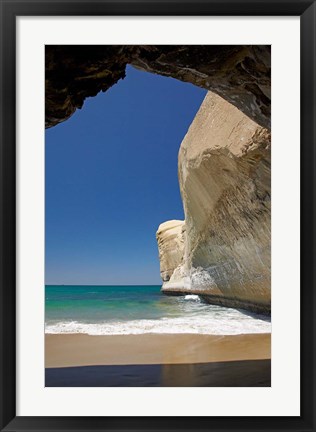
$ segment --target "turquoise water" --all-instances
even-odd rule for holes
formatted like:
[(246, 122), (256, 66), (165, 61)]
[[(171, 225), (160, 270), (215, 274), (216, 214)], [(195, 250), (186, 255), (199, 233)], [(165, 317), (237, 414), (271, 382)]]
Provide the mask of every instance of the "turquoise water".
[(161, 286), (54, 286), (48, 285), (46, 288), (46, 322), (65, 320), (77, 320), (89, 323), (95, 323), (102, 321), (145, 319), (157, 319), (167, 316), (173, 316), (179, 314), (176, 299), (161, 294), (160, 290)]
[(250, 314), (239, 310), (206, 304), (196, 295), (176, 296), (167, 296), (161, 293), (159, 286), (61, 286), (45, 285), (45, 311), (46, 333), (76, 333), (99, 334), (130, 334), (153, 333), (190, 333), (213, 334), (229, 334), (270, 332), (270, 320), (259, 315)]

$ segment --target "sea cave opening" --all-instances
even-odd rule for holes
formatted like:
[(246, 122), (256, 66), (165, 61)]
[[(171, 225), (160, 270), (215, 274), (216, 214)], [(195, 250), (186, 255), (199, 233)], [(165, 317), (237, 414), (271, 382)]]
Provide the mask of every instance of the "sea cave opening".
[(126, 77), (106, 92), (87, 99), (82, 110), (78, 110), (68, 121), (46, 130), (46, 284), (64, 284), (125, 285), (142, 284), (157, 285), (161, 284), (157, 246), (155, 233), (161, 223), (171, 219), (184, 219), (182, 203), (180, 195), (177, 171), (179, 147), (206, 93), (204, 89), (173, 79), (137, 70), (131, 66), (127, 66)]
[[(46, 47), (46, 124), (48, 128), (60, 123), (59, 127), (48, 130), (47, 135), (52, 137), (65, 127), (63, 121), (78, 122), (74, 133), (67, 141), (68, 146), (62, 147), (63, 138), (59, 139), (60, 151), (50, 146), (47, 156), (52, 169), (46, 172), (57, 180), (54, 186), (48, 182), (46, 191), (64, 200), (53, 206), (46, 202), (47, 236), (53, 246), (45, 256), (53, 273), (57, 269), (72, 278), (88, 267), (98, 278), (105, 271), (104, 262), (111, 264), (119, 277), (135, 272), (135, 262), (142, 267), (142, 276), (152, 268), (148, 264), (149, 254), (140, 256), (135, 244), (127, 242), (133, 228), (136, 241), (141, 240), (149, 221), (157, 220), (156, 227), (163, 221), (170, 221), (168, 236), (157, 236), (160, 256), (160, 246), (167, 243), (167, 256), (161, 274), (167, 293), (200, 294), (214, 304), (238, 307), (270, 314), (270, 131), (270, 46), (84, 46)], [(84, 257), (75, 274), (67, 264), (56, 266), (59, 256), (56, 247), (58, 237), (63, 245), (61, 256), (69, 252), (74, 263), (82, 250), (93, 250), (106, 260), (102, 262)], [(175, 109), (172, 88), (162, 91), (151, 80), (159, 79), (190, 90)], [(120, 100), (110, 96), (123, 92), (131, 74), (141, 74), (147, 82), (147, 89), (131, 88), (128, 96)], [(89, 125), (81, 113), (93, 106), (90, 97), (100, 93), (95, 99), (102, 106), (103, 97), (110, 98), (97, 113), (90, 114)], [(174, 237), (185, 243), (184, 266), (175, 267), (174, 251), (177, 247)], [(169, 174), (176, 171), (178, 151), (181, 141), (178, 168), (186, 221), (182, 228), (178, 223), (183, 217), (178, 181)], [(68, 211), (68, 224), (59, 223), (60, 231), (54, 233), (51, 222)], [(142, 124), (140, 128), (135, 107), (136, 100), (142, 104)], [(95, 120), (102, 124), (103, 142), (98, 144), (98, 126), (91, 126)], [(144, 204), (144, 197), (157, 206), (151, 212)], [(85, 206), (76, 206), (75, 197), (80, 200), (86, 194)], [(101, 210), (91, 217), (88, 210), (94, 205)], [(122, 81), (128, 62), (142, 71), (127, 66), (128, 78)], [(145, 237), (154, 242), (152, 225)], [(104, 226), (96, 235), (88, 237), (91, 230), (96, 232), (98, 224)], [(104, 218), (114, 214), (113, 224), (106, 224)], [(125, 200), (120, 201), (115, 191), (118, 186)], [(204, 95), (191, 105), (194, 93)], [(122, 266), (122, 257), (128, 248), (130, 254)], [(67, 169), (75, 164), (75, 175), (71, 176)], [(84, 110), (78, 115), (78, 109), (86, 98)], [(92, 176), (98, 180), (85, 189)], [(166, 134), (166, 126), (177, 127)], [(72, 185), (74, 194), (66, 198)], [(78, 155), (80, 164), (72, 163)], [(168, 208), (169, 214), (163, 214), (163, 208)], [(111, 172), (111, 181), (104, 177)], [(49, 157), (56, 151), (56, 159)], [(160, 124), (151, 123), (152, 117)], [(117, 242), (119, 236), (125, 244)], [(160, 178), (159, 187), (154, 181)], [(86, 147), (82, 140), (91, 144)], [(103, 190), (97, 190), (102, 183)]]

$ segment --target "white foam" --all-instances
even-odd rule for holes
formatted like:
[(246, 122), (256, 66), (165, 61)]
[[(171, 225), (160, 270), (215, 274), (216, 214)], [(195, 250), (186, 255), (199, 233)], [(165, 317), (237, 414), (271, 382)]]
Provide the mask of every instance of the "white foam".
[(140, 334), (150, 333), (165, 334), (178, 334), (182, 333), (224, 335), (230, 335), (256, 333), (271, 333), (271, 323), (265, 320), (257, 319), (242, 313), (236, 310), (233, 310), (224, 318), (221, 312), (216, 313), (211, 315), (207, 314), (196, 316), (169, 318), (164, 318), (153, 320), (149, 319), (126, 321), (87, 323), (74, 321), (52, 323), (46, 324), (45, 333), (55, 334), (64, 333), (68, 334), (81, 333), (92, 335), (117, 335)]
[(200, 301), (200, 297), (198, 295), (194, 295), (190, 294), (189, 295), (185, 295), (184, 299), (187, 300), (189, 300)]

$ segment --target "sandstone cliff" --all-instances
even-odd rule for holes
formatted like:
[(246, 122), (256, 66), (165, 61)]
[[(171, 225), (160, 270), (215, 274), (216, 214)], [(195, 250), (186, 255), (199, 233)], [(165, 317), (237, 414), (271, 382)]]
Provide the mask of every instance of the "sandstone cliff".
[(171, 243), (164, 251), (159, 243), (159, 249), (164, 263), (168, 262), (168, 266), (162, 265), (162, 278), (166, 283), (166, 274), (170, 281), (162, 286), (165, 293), (187, 293), (192, 292), (202, 295), (211, 303), (243, 308), (268, 313), (270, 309), (271, 294), (270, 283), (270, 150), (270, 134), (232, 105), (210, 91), (203, 102), (180, 147), (178, 161), (178, 170), (181, 193), (184, 207), (186, 232), (183, 241), (183, 256), (181, 261), (170, 259)]
[[(176, 268), (183, 264), (184, 247), (185, 225), (184, 221), (172, 220), (161, 224), (158, 229), (156, 236), (158, 244), (160, 265), (160, 273), (165, 287), (167, 287), (168, 283)], [(181, 284), (180, 286), (177, 288), (181, 288)]]

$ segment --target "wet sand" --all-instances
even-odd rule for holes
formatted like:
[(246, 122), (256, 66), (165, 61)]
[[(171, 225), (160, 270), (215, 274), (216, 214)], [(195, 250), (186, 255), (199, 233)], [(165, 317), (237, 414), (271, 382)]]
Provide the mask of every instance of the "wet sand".
[(80, 334), (46, 334), (45, 339), (45, 368), (52, 368), (78, 366), (122, 365), (189, 364), (245, 360), (259, 360), (271, 358), (271, 334), (250, 334), (230, 336), (223, 336), (192, 334), (158, 334), (95, 336)]
[(182, 334), (151, 334), (120, 336), (92, 336), (81, 334), (72, 335), (48, 334), (45, 338), (45, 387), (168, 387), (259, 387), (271, 385), (271, 354), (270, 350), (271, 334), (254, 334), (230, 336), (221, 336)]

